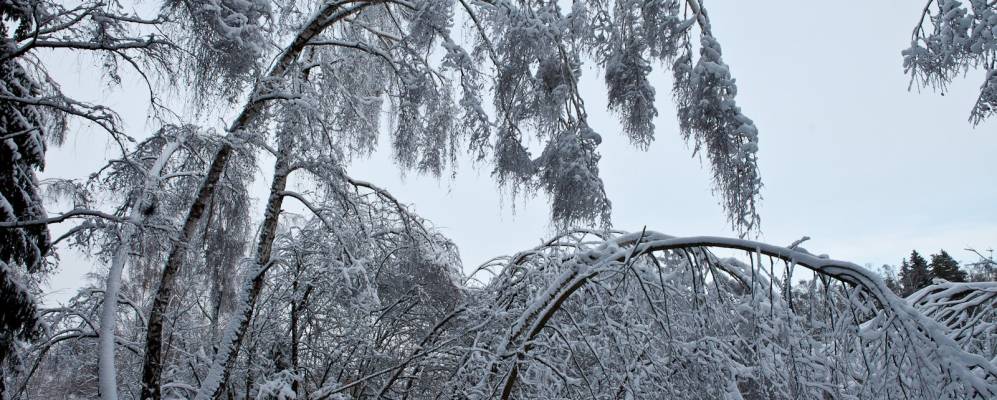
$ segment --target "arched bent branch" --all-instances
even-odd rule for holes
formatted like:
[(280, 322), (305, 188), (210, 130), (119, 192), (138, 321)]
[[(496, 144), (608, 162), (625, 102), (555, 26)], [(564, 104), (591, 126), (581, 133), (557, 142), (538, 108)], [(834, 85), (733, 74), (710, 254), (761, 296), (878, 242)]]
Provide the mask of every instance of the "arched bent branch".
[[(513, 345), (526, 333), (516, 357), (517, 362), (530, 350), (532, 341), (567, 300), (580, 288), (597, 275), (615, 268), (629, 258), (661, 251), (702, 248), (717, 248), (738, 249), (783, 260), (794, 265), (798, 265), (838, 281), (854, 285), (870, 294), (880, 308), (898, 316), (900, 326), (909, 335), (920, 333), (936, 346), (945, 347), (947, 351), (935, 353), (946, 360), (939, 360), (941, 364), (960, 370), (960, 375), (977, 394), (987, 397), (997, 394), (997, 389), (983, 379), (966, 379), (977, 375), (971, 370), (978, 368), (989, 377), (997, 377), (997, 370), (986, 358), (962, 351), (954, 340), (945, 335), (943, 327), (933, 320), (923, 315), (890, 291), (877, 275), (853, 263), (815, 256), (807, 252), (741, 239), (706, 236), (679, 238), (652, 232), (643, 232), (621, 236), (591, 250), (578, 254), (569, 262), (571, 270), (565, 272), (551, 288), (542, 294), (547, 299), (538, 299), (541, 304), (529, 308), (509, 337), (506, 346)], [(514, 363), (504, 381), (501, 398), (506, 399), (510, 397), (518, 376), (518, 366)]]

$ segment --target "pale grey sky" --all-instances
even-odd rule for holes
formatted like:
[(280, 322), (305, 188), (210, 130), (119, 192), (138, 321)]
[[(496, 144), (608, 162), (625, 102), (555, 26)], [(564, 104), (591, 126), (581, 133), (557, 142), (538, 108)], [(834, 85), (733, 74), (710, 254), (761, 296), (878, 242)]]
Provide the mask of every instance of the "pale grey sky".
[[(764, 184), (760, 240), (784, 246), (805, 235), (812, 237), (807, 249), (860, 264), (896, 264), (913, 249), (929, 253), (944, 248), (961, 260), (973, 260), (964, 247), (997, 247), (997, 125), (992, 121), (974, 129), (967, 119), (984, 73), (972, 70), (941, 95), (930, 90), (907, 92), (908, 77), (903, 74), (900, 51), (907, 46), (921, 6), (905, 0), (824, 2), (778, 1), (709, 1), (714, 30), (739, 86), (739, 103), (760, 129), (759, 163)], [(657, 139), (646, 152), (631, 148), (615, 120), (605, 109), (604, 85), (595, 70), (587, 69), (582, 81), (592, 125), (604, 137), (600, 170), (613, 206), (614, 228), (628, 230), (648, 229), (676, 235), (733, 235), (711, 190), (709, 173), (679, 137), (668, 72), (658, 66), (653, 79), (658, 95)], [(385, 150), (351, 166), (350, 174), (386, 188), (432, 222), (458, 244), (467, 269), (492, 257), (532, 247), (551, 234), (545, 197), (512, 199), (498, 192), (486, 166), (477, 169), (465, 159), (453, 180), (409, 175), (403, 179)], [(144, 94), (139, 90), (108, 90), (74, 67), (78, 60), (67, 58), (53, 70), (70, 94), (108, 104), (127, 116), (128, 129), (137, 137), (151, 128), (144, 123)], [(51, 151), (45, 176), (84, 176), (101, 164), (103, 157), (113, 155), (100, 133), (86, 127), (70, 137), (65, 147)], [(51, 284), (58, 292), (48, 300), (67, 299), (83, 274), (94, 268), (90, 261), (63, 256), (62, 269)]]

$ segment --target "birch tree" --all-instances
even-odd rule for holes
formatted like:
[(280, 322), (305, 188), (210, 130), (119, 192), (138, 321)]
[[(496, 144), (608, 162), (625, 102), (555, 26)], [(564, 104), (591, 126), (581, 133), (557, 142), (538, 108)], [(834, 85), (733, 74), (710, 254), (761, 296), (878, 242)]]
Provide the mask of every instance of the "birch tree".
[[(17, 365), (2, 366), (16, 399), (66, 394), (110, 398), (339, 398), (348, 397), (589, 398), (987, 398), (997, 396), (992, 284), (932, 284), (904, 299), (897, 298), (875, 274), (853, 264), (813, 255), (795, 243), (785, 248), (743, 239), (759, 229), (758, 130), (737, 103), (737, 87), (705, 7), (697, 0), (554, 2), (487, 0), (167, 1), (156, 18), (139, 18), (117, 2), (84, 1), (77, 8), (44, 1), (0, 2), (5, 43), (3, 115), (4, 211), (1, 295), (19, 305), (0, 320)], [(624, 136), (639, 150), (653, 143), (656, 89), (648, 75), (658, 66), (670, 69), (681, 137), (708, 161), (717, 195), (740, 239), (611, 231), (611, 203), (598, 172), (600, 134), (592, 129), (578, 83), (587, 63), (603, 76), (610, 111), (619, 117)], [(534, 249), (492, 260), (465, 275), (455, 245), (393, 195), (349, 170), (350, 160), (371, 155), (384, 134), (399, 169), (442, 177), (466, 153), (490, 168), (498, 186), (515, 193), (548, 195), (552, 219), (563, 232)], [(43, 47), (102, 53), (111, 82), (119, 81), (118, 64), (130, 66), (147, 82), (159, 129), (139, 141), (126, 135), (113, 111), (63, 97), (35, 55)], [(942, 85), (953, 77), (952, 70), (989, 63), (984, 25), (991, 5), (953, 1), (934, 2), (945, 13), (927, 11), (905, 60), (916, 82)], [(57, 181), (51, 186), (74, 200), (71, 212), (46, 218), (33, 171), (43, 165), (45, 141), (63, 137), (68, 117), (81, 117), (107, 132), (121, 152), (86, 181)], [(25, 272), (44, 264), (46, 249), (60, 243), (81, 247), (103, 266), (68, 305), (35, 310)], [(257, 171), (269, 182), (262, 215), (252, 216), (247, 188)], [(188, 115), (165, 108), (155, 93), (179, 88), (196, 109)], [(72, 218), (82, 223), (51, 243), (43, 226)], [(990, 112), (978, 104), (974, 119)]]
[[(209, 18), (195, 25), (195, 37), (231, 41), (248, 49), (238, 52), (244, 62), (259, 62), (257, 36), (243, 37), (244, 30), (212, 22), (216, 11), (236, 13), (247, 30), (265, 20), (276, 21), (273, 32), (286, 32), (288, 42), (248, 89), (249, 100), (227, 131), (231, 141), (256, 141), (247, 130), (267, 126), (267, 112), (285, 102), (309, 105), (306, 111), (332, 133), (341, 125), (346, 133), (336, 140), (346, 148), (364, 150), (377, 126), (380, 97), (390, 98), (392, 143), (399, 166), (437, 174), (454, 162), (458, 144), (464, 139), (482, 157), (490, 153), (498, 183), (523, 190), (544, 189), (552, 195), (552, 217), (565, 223), (608, 221), (609, 203), (598, 175), (596, 146), (602, 139), (588, 127), (583, 102), (577, 90), (577, 75), (585, 53), (595, 54), (598, 63), (616, 62), (622, 49), (610, 47), (591, 32), (614, 29), (613, 19), (637, 18), (641, 11), (635, 3), (594, 4), (564, 12), (555, 4), (459, 3), (476, 30), (478, 43), (469, 53), (450, 34), (456, 3), (333, 2), (265, 8), (250, 3), (207, 5), (203, 14), (195, 4), (183, 8), (187, 18)], [(673, 42), (653, 52), (659, 60), (670, 61), (684, 48), (675, 70), (681, 75), (676, 90), (686, 133), (699, 146), (705, 145), (716, 174), (716, 185), (727, 201), (732, 224), (746, 231), (757, 225), (754, 203), (760, 186), (754, 160), (756, 129), (734, 103), (735, 88), (711, 32), (705, 10), (696, 1), (686, 4), (693, 17), (687, 20), (679, 17), (685, 4), (666, 2), (654, 6), (644, 18), (645, 29), (675, 32), (669, 37), (654, 37)], [(158, 397), (161, 368), (162, 314), (167, 305), (188, 244), (234, 147), (225, 143), (217, 152), (185, 220), (178, 241), (167, 260), (149, 320), (142, 397)], [(266, 271), (290, 165), (285, 159), (294, 138), (279, 139), (278, 160), (256, 256), (261, 274)], [(613, 107), (634, 122), (627, 130), (637, 144), (651, 141), (646, 116), (654, 113), (647, 86), (619, 88), (620, 80), (609, 76), (607, 82), (616, 93)], [(260, 275), (250, 288), (240, 325), (224, 338), (213, 373), (206, 382), (223, 387), (233, 354), (237, 354), (263, 279)], [(496, 117), (491, 119), (483, 109), (483, 67), (489, 60), (497, 72), (492, 82)], [(623, 42), (637, 42), (628, 59), (643, 58), (653, 51), (630, 29), (613, 33)], [(531, 131), (547, 143), (543, 154), (534, 161), (523, 146), (524, 134)], [(341, 76), (362, 69), (389, 77), (377, 80), (362, 78), (344, 82)], [(691, 34), (698, 25), (703, 54), (694, 62)], [(583, 25), (588, 14), (598, 14), (607, 24), (600, 27)], [(650, 69), (638, 64), (613, 66), (612, 71), (631, 68), (644, 77)], [(228, 75), (221, 74), (222, 79), (204, 87), (224, 87)], [(220, 389), (208, 388), (201, 396), (217, 396)], [(344, 116), (360, 119), (360, 124), (340, 122)], [(436, 65), (428, 55), (442, 54), (443, 62)], [(357, 91), (341, 90), (348, 84), (361, 85)], [(456, 108), (455, 92), (459, 92), (461, 108)]]
[[(36, 305), (30, 292), (37, 291), (38, 275), (52, 268), (45, 259), (50, 246), (47, 224), (74, 217), (100, 214), (85, 210), (75, 210), (54, 218), (47, 217), (35, 171), (44, 168), (46, 144), (60, 144), (67, 130), (67, 118), (74, 117), (93, 124), (105, 131), (121, 146), (131, 139), (122, 131), (117, 115), (103, 106), (77, 101), (62, 94), (58, 84), (48, 74), (37, 54), (42, 51), (69, 51), (91, 53), (102, 59), (104, 68), (112, 83), (119, 82), (118, 65), (124, 64), (137, 69), (167, 69), (164, 49), (168, 42), (154, 34), (138, 36), (136, 26), (158, 23), (125, 12), (117, 2), (84, 1), (72, 6), (46, 1), (5, 1), (0, 4), (0, 37), (4, 38), (0, 52), (0, 75), (4, 76), (0, 90), (0, 138), (5, 143), (0, 161), (0, 220), (4, 227), (0, 234), (0, 296), (9, 306), (2, 311), (3, 331), (0, 335), (0, 363), (6, 359), (15, 339), (30, 339), (37, 333)], [(5, 390), (0, 381), (0, 394)]]

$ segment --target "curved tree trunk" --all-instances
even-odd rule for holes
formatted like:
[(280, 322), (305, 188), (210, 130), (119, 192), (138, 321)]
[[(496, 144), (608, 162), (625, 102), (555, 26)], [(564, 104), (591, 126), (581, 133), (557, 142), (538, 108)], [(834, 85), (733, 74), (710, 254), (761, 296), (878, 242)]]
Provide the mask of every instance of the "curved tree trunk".
[(104, 299), (102, 306), (99, 325), (98, 360), (98, 375), (101, 398), (107, 400), (117, 400), (117, 390), (115, 360), (115, 338), (117, 307), (117, 302), (120, 291), (121, 277), (124, 267), (127, 263), (131, 249), (130, 244), (138, 231), (138, 226), (142, 224), (147, 217), (142, 213), (142, 208), (149, 200), (152, 192), (159, 181), (161, 173), (167, 162), (174, 152), (179, 148), (181, 141), (171, 141), (165, 145), (153, 165), (147, 172), (146, 178), (136, 201), (131, 207), (127, 221), (118, 232), (119, 243), (112, 260), (106, 280)]
[(233, 149), (227, 142), (218, 150), (205, 178), (192, 205), (178, 239), (168, 257), (150, 312), (146, 334), (146, 348), (143, 366), (141, 398), (159, 400), (161, 396), (160, 377), (162, 366), (162, 351), (163, 319), (165, 311), (173, 294), (176, 277), (183, 259), (186, 248), (197, 227), (205, 208), (213, 195), (216, 185), (219, 180)]
[(222, 393), (240, 349), (242, 340), (252, 319), (256, 301), (263, 287), (265, 275), (270, 263), (273, 243), (276, 233), (288, 176), (290, 172), (290, 158), (292, 138), (282, 137), (280, 141), (273, 180), (260, 233), (256, 256), (256, 270), (247, 277), (248, 293), (241, 299), (240, 310), (235, 318), (231, 320), (213, 361), (210, 369), (197, 394), (196, 399), (218, 399)]
[[(226, 140), (216, 152), (205, 177), (190, 208), (186, 219), (178, 237), (167, 259), (150, 312), (147, 330), (145, 355), (143, 363), (141, 399), (160, 400), (161, 391), (163, 316), (173, 294), (177, 274), (182, 264), (187, 246), (193, 236), (234, 149), (230, 141)], [(282, 77), (298, 57), (309, 42), (329, 26), (379, 1), (368, 1), (347, 0), (326, 4), (298, 34), (292, 42), (281, 54), (265, 77), (271, 78)], [(241, 132), (257, 119), (264, 109), (263, 99), (251, 99), (236, 120), (228, 130), (228, 139), (239, 139)], [(345, 7), (353, 3), (360, 3), (351, 7)], [(253, 96), (258, 94), (254, 88)]]

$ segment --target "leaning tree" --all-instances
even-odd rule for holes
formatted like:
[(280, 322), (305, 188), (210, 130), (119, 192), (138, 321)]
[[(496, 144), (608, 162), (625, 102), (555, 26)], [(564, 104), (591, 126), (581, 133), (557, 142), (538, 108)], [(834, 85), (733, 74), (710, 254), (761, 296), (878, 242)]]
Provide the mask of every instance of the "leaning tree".
[[(17, 156), (7, 157), (12, 185), (4, 185), (3, 234), (17, 238), (4, 245), (2, 295), (20, 303), (4, 332), (27, 340), (12, 346), (19, 362), (2, 366), (14, 397), (45, 397), (59, 392), (102, 398), (210, 398), (465, 397), (920, 398), (993, 397), (996, 391), (991, 285), (930, 287), (905, 302), (892, 295), (874, 275), (854, 265), (814, 256), (794, 245), (785, 249), (740, 239), (676, 238), (650, 232), (631, 234), (609, 231), (610, 202), (598, 171), (600, 134), (592, 130), (578, 84), (585, 63), (597, 66), (605, 81), (609, 109), (620, 117), (624, 135), (639, 149), (654, 140), (655, 90), (648, 76), (654, 66), (670, 68), (681, 136), (707, 159), (728, 220), (743, 237), (758, 229), (757, 129), (736, 104), (736, 87), (701, 0), (516, 2), (500, 0), (162, 1), (157, 10), (131, 11), (118, 1), (84, 0), (74, 7), (46, 0), (3, 1), (4, 67), (19, 80), (5, 80), (3, 139)], [(440, 176), (465, 153), (490, 166), (496, 183), (516, 193), (546, 192), (558, 226), (601, 225), (599, 230), (570, 230), (535, 249), (491, 262), (465, 277), (455, 247), (389, 192), (350, 176), (349, 161), (373, 152), (385, 133), (399, 167)], [(131, 141), (110, 109), (67, 99), (45, 72), (39, 53), (47, 48), (98, 52), (112, 82), (119, 81), (118, 65), (131, 67), (146, 82), (160, 128), (143, 140)], [(974, 0), (971, 14), (953, 0), (930, 3), (905, 61), (918, 82), (947, 83), (954, 70), (991, 62), (984, 25), (993, 7)], [(51, 188), (73, 200), (74, 210), (45, 218), (32, 169), (41, 165), (45, 137), (61, 137), (68, 116), (82, 117), (109, 132), (121, 154), (84, 181), (52, 181)], [(32, 287), (19, 284), (52, 244), (78, 245), (107, 267), (66, 306), (33, 311)], [(270, 183), (261, 217), (252, 218), (247, 188), (255, 172), (265, 169)], [(181, 89), (196, 110), (183, 116), (170, 112), (158, 92)], [(72, 218), (81, 223), (50, 244), (44, 226)], [(744, 251), (746, 262), (718, 256), (720, 249)], [(812, 271), (812, 280), (793, 286), (801, 270)], [(285, 202), (298, 204), (304, 215), (291, 215)], [(230, 122), (214, 127), (215, 116)]]
[[(149, 307), (143, 356), (143, 397), (159, 397), (163, 362), (164, 318), (177, 291), (177, 281), (196, 248), (208, 248), (208, 232), (221, 229), (209, 219), (226, 175), (242, 154), (264, 151), (278, 160), (254, 257), (259, 269), (218, 348), (211, 374), (205, 389), (215, 394), (222, 388), (252, 316), (271, 256), (289, 176), (294, 172), (324, 181), (342, 174), (343, 161), (372, 151), (386, 110), (398, 165), (440, 175), (464, 148), (492, 164), (497, 181), (515, 190), (543, 190), (551, 194), (553, 218), (566, 224), (608, 220), (610, 206), (597, 171), (599, 135), (587, 126), (585, 105), (576, 87), (584, 61), (603, 66), (611, 108), (621, 116), (627, 136), (640, 147), (653, 139), (654, 91), (646, 77), (655, 61), (672, 67), (684, 137), (706, 151), (733, 225), (746, 232), (757, 227), (755, 203), (760, 185), (755, 163), (756, 129), (733, 102), (737, 91), (712, 32), (706, 10), (696, 1), (582, 3), (565, 10), (557, 4), (492, 2), (386, 1), (281, 2), (249, 1), (166, 1), (156, 18), (143, 18), (120, 3), (93, 0), (70, 6), (44, 1), (5, 2), (5, 62), (44, 77), (45, 70), (37, 55), (44, 48), (95, 51), (102, 55), (110, 80), (119, 82), (118, 65), (132, 66), (148, 84), (154, 105), (160, 107), (156, 84), (187, 83), (197, 104), (235, 117), (218, 140), (198, 142), (210, 152), (203, 171), (162, 172), (177, 161), (175, 149), (187, 140), (175, 135), (132, 146), (111, 110), (70, 100), (64, 96), (35, 96), (31, 89), (5, 97), (5, 105), (52, 111), (53, 117), (80, 116), (107, 130), (119, 145), (122, 157), (113, 164), (133, 169), (126, 194), (114, 213), (80, 208), (50, 219), (42, 218), (33, 180), (20, 179), (31, 202), (9, 207), (22, 215), (5, 216), (9, 234), (36, 236), (21, 241), (39, 256), (47, 243), (42, 226), (80, 216), (88, 221), (73, 232), (77, 243), (104, 254), (109, 265), (99, 323), (101, 396), (116, 397), (115, 323), (121, 292), (124, 265), (152, 265), (161, 247), (135, 258), (135, 245), (154, 240), (158, 228), (170, 238), (160, 272)], [(188, 210), (176, 212), (180, 220), (157, 221), (156, 216), (173, 209), (157, 206), (173, 180), (182, 183), (184, 177), (201, 180), (198, 188), (175, 193), (190, 196)], [(38, 144), (33, 157), (13, 157), (29, 175), (41, 161)], [(533, 136), (544, 144), (540, 155), (532, 156), (523, 144)], [(37, 143), (39, 136), (27, 126), (8, 131)], [(470, 35), (452, 36), (455, 19), (468, 26)], [(159, 146), (156, 156), (137, 160), (145, 145)], [(306, 145), (320, 154), (300, 158)], [(226, 111), (225, 105), (241, 102), (241, 108)], [(74, 197), (85, 197), (85, 190), (74, 190)], [(328, 164), (321, 168), (304, 168), (308, 164)], [(32, 301), (19, 294), (28, 308)], [(95, 240), (93, 230), (104, 230)]]
[[(340, 2), (276, 4), (223, 2), (170, 4), (170, 14), (194, 22), (183, 42), (192, 45), (194, 54), (215, 62), (198, 62), (191, 73), (203, 99), (218, 94), (248, 96), (211, 161), (165, 263), (148, 319), (142, 397), (159, 397), (162, 368), (163, 317), (173, 295), (177, 275), (188, 255), (188, 247), (235, 149), (245, 145), (262, 146), (276, 158), (270, 194), (256, 246), (253, 279), (221, 342), (198, 396), (213, 397), (222, 392), (253, 316), (254, 306), (263, 288), (290, 174), (299, 170), (325, 180), (339, 173), (335, 168), (309, 172), (300, 165), (299, 149), (325, 149), (318, 163), (335, 165), (347, 157), (371, 151), (384, 109), (390, 110), (390, 136), (398, 165), (438, 175), (453, 163), (462, 145), (492, 163), (498, 183), (520, 190), (542, 189), (550, 194), (553, 219), (569, 224), (608, 220), (609, 202), (598, 175), (596, 146), (602, 140), (587, 124), (584, 103), (576, 88), (583, 61), (592, 60), (605, 68), (611, 108), (623, 116), (628, 136), (637, 145), (646, 146), (653, 137), (653, 91), (647, 79), (653, 61), (670, 63), (676, 76), (675, 91), (684, 136), (706, 152), (733, 225), (745, 232), (758, 226), (755, 205), (760, 185), (755, 159), (757, 131), (735, 104), (736, 87), (711, 31), (708, 15), (698, 2), (665, 1), (649, 5), (634, 2), (586, 3), (564, 11), (558, 4), (490, 2)], [(472, 28), (471, 51), (450, 33), (458, 11)], [(523, 143), (531, 135), (545, 144), (540, 156), (532, 157)], [(492, 114), (485, 110), (485, 92), (492, 94)], [(275, 43), (278, 52), (265, 54)]]
[[(118, 116), (109, 108), (76, 100), (63, 94), (59, 84), (48, 73), (41, 54), (48, 52), (75, 52), (93, 55), (100, 59), (111, 83), (120, 82), (119, 64), (146, 69), (169, 70), (165, 52), (169, 42), (157, 34), (141, 35), (142, 27), (163, 22), (157, 19), (145, 20), (124, 11), (117, 2), (89, 1), (67, 6), (60, 2), (29, 0), (0, 1), (0, 76), (0, 139), (4, 144), (0, 153), (0, 280), (0, 298), (6, 306), (0, 312), (0, 363), (4, 363), (15, 346), (15, 340), (35, 338), (45, 328), (38, 324), (37, 302), (34, 298), (39, 292), (39, 283), (52, 267), (50, 250), (52, 246), (47, 226), (74, 217), (105, 214), (91, 210), (77, 210), (55, 217), (47, 217), (42, 200), (43, 194), (34, 171), (44, 169), (47, 144), (61, 144), (67, 132), (67, 118), (80, 118), (107, 132), (123, 151), (131, 139), (122, 129)], [(6, 373), (0, 376), (0, 393), (5, 393)], [(152, 106), (158, 109), (159, 101), (153, 95)], [(54, 190), (60, 191), (68, 186), (57, 184)]]

